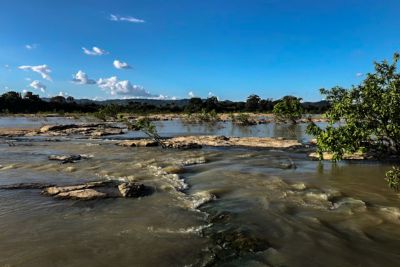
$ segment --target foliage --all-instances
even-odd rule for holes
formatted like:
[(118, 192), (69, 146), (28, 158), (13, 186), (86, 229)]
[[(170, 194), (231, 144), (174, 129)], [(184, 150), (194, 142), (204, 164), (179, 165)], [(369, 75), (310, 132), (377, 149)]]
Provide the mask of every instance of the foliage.
[(303, 110), (301, 103), (301, 98), (297, 98), (293, 96), (285, 96), (274, 106), (273, 111), (274, 114), (276, 119), (280, 121), (289, 121), (296, 124), (296, 120), (301, 118), (304, 111)]
[[(234, 102), (228, 100), (220, 101), (215, 97), (210, 97), (204, 100), (200, 98), (193, 98), (189, 100), (152, 100), (152, 102), (145, 102), (141, 100), (118, 100), (112, 101), (115, 106), (118, 106), (120, 112), (141, 114), (158, 113), (180, 113), (184, 112), (191, 113), (200, 113), (203, 109), (209, 112), (222, 112), (226, 113), (251, 111), (252, 112), (271, 112), (275, 103), (270, 99), (262, 99), (255, 95), (250, 95), (246, 102), (238, 101)], [(75, 112), (82, 113), (92, 113), (101, 111), (105, 105), (99, 102), (88, 100), (77, 100), (70, 96), (66, 98), (59, 96), (48, 99), (41, 99), (39, 95), (35, 95), (31, 92), (26, 92), (23, 98), (19, 92), (9, 91), (0, 96), (0, 112), (19, 113), (56, 112), (62, 111), (69, 113)], [(325, 111), (328, 107), (328, 102), (319, 102), (315, 103), (304, 103), (303, 105), (307, 113), (320, 113)], [(103, 113), (95, 115), (106, 120), (109, 116)]]
[(323, 152), (332, 152), (334, 161), (341, 159), (345, 153), (354, 153), (361, 150), (365, 152), (373, 152), (377, 155), (393, 155), (400, 156), (400, 74), (397, 70), (397, 64), (399, 55), (395, 53), (392, 65), (385, 61), (379, 63), (375, 63), (375, 72), (367, 75), (366, 79), (359, 85), (347, 90), (340, 87), (335, 87), (330, 90), (321, 89), (321, 93), (326, 95), (326, 99), (330, 102), (332, 108), (325, 114), (329, 121), (327, 127), (323, 130), (312, 122), (307, 129), (307, 133), (311, 134), (317, 137), (318, 154), (322, 157)]
[(248, 97), (246, 101), (246, 110), (249, 111), (253, 112), (259, 110), (261, 98), (257, 95), (255, 95), (253, 94)]
[(232, 123), (241, 125), (246, 126), (253, 125), (257, 123), (251, 119), (250, 115), (246, 113), (241, 113), (237, 115), (231, 114), (230, 113), (230, 117), (232, 121)]
[(113, 104), (109, 104), (111, 105), (107, 105), (99, 109), (99, 111), (95, 112), (93, 115), (97, 118), (101, 120), (106, 121), (108, 118), (117, 119), (118, 115), (118, 114), (121, 110), (121, 107), (117, 105)]
[(399, 191), (400, 187), (400, 168), (398, 167), (392, 167), (392, 169), (386, 172), (386, 181), (387, 181), (390, 188), (396, 191)]
[(189, 113), (188, 120), (196, 122), (200, 122), (213, 123), (217, 122), (219, 119), (219, 117), (215, 110), (209, 111), (208, 111), (205, 109), (204, 109), (200, 111), (202, 112), (190, 114)]
[(161, 138), (158, 133), (157, 130), (156, 126), (152, 123), (150, 119), (146, 117), (145, 117), (137, 120), (133, 125), (133, 126), (136, 130), (140, 130), (155, 141), (164, 148), (166, 148), (166, 147), (165, 143), (161, 140)]

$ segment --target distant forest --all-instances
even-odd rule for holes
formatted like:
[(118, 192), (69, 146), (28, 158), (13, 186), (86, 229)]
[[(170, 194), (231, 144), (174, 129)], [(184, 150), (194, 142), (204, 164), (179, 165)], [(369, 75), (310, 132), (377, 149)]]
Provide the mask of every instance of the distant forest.
[[(31, 92), (27, 92), (23, 95), (17, 92), (10, 91), (0, 95), (0, 112), (13, 114), (22, 113), (36, 113), (43, 112), (66, 113), (72, 113), (76, 112), (83, 113), (91, 113), (96, 112), (108, 105), (116, 106), (120, 112), (147, 114), (145, 113), (194, 113), (204, 111), (208, 112), (213, 111), (220, 113), (243, 112), (271, 112), (275, 104), (279, 103), (282, 100), (262, 99), (256, 95), (251, 95), (244, 101), (235, 102), (227, 100), (219, 101), (217, 97), (211, 97), (204, 99), (195, 97), (190, 99), (174, 100), (136, 99), (113, 100), (97, 101), (83, 99), (75, 99), (71, 97), (56, 96), (51, 98), (41, 98)], [(302, 102), (304, 113), (309, 114), (320, 114), (325, 112), (329, 107), (328, 101), (320, 101), (318, 102)]]

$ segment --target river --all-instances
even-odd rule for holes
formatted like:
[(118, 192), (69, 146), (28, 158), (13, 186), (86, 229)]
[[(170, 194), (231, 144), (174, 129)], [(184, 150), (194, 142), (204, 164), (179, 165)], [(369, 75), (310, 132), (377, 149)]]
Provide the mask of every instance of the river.
[[(16, 138), (13, 147), (0, 139), (0, 185), (35, 182), (65, 185), (97, 180), (117, 179), (141, 182), (155, 190), (151, 195), (137, 199), (106, 199), (89, 201), (61, 200), (40, 194), (40, 190), (0, 190), (0, 266), (52, 267), (57, 266), (333, 266), (378, 266), (400, 266), (400, 222), (399, 195), (389, 190), (383, 178), (390, 165), (373, 161), (332, 163), (309, 160), (303, 152), (244, 148), (206, 148), (191, 150), (181, 150), (154, 148), (133, 148), (116, 146), (116, 139), (135, 137), (137, 132), (126, 135), (96, 139), (57, 137), (47, 139), (31, 137)], [(283, 136), (303, 141), (311, 138), (304, 134), (304, 125), (292, 126), (269, 124), (243, 128), (227, 124), (214, 126), (194, 125), (173, 121), (157, 123), (161, 135), (170, 136), (189, 134), (220, 134), (242, 136)], [(86, 154), (94, 157), (72, 164), (61, 164), (47, 159), (52, 154)], [(189, 159), (201, 159), (204, 163), (185, 166), (179, 175), (170, 175), (163, 172), (163, 168), (180, 166)], [(30, 123), (30, 119), (18, 123), (12, 119), (8, 126), (0, 119), (3, 127), (32, 127), (44, 122)]]

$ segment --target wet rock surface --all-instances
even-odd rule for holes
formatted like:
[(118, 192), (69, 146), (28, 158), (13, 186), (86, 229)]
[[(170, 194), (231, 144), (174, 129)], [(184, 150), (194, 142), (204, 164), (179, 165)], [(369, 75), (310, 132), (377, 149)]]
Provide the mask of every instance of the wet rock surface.
[(57, 136), (80, 135), (88, 136), (93, 137), (100, 137), (110, 135), (116, 135), (125, 133), (122, 128), (108, 124), (103, 123), (101, 124), (79, 124), (57, 125), (46, 125), (42, 127), (36, 132), (31, 132), (31, 135), (42, 135)]
[(151, 189), (142, 184), (131, 182), (109, 181), (99, 181), (82, 184), (69, 186), (55, 186), (44, 188), (42, 192), (43, 194), (59, 198), (68, 199), (78, 199), (87, 200), (103, 198), (136, 198), (144, 196), (151, 194)]
[[(237, 137), (215, 136), (183, 136), (181, 137), (175, 137), (164, 141), (167, 147), (172, 148), (200, 148), (203, 146), (222, 147), (231, 146), (255, 147), (260, 148), (297, 148), (303, 145), (296, 140), (286, 140), (282, 138), (253, 137)], [(129, 140), (123, 141), (118, 143), (118, 145), (123, 146), (133, 147), (138, 146), (155, 146), (159, 144), (149, 139), (141, 139), (139, 140)]]
[(74, 163), (80, 160), (85, 159), (89, 159), (93, 157), (92, 155), (80, 154), (76, 155), (50, 155), (48, 158), (49, 160), (60, 161), (61, 164), (72, 163)]
[(50, 184), (38, 183), (19, 183), (15, 184), (5, 185), (0, 185), (0, 189), (5, 190), (15, 190), (32, 189), (42, 189), (54, 186), (55, 185)]

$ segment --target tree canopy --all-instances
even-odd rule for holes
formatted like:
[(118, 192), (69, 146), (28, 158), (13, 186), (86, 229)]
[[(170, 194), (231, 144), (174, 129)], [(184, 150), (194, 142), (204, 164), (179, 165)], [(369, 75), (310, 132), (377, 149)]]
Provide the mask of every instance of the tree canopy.
[(322, 159), (323, 152), (332, 152), (334, 160), (342, 159), (345, 153), (353, 153), (358, 151), (371, 152), (377, 155), (394, 155), (398, 157), (400, 154), (400, 73), (398, 72), (397, 65), (399, 58), (399, 54), (395, 54), (392, 63), (385, 61), (375, 63), (375, 72), (367, 74), (365, 79), (360, 85), (347, 89), (340, 87), (335, 87), (329, 90), (321, 89), (321, 93), (326, 96), (326, 100), (330, 101), (331, 107), (326, 114), (329, 121), (327, 127), (323, 130), (313, 123), (308, 126), (307, 132), (317, 137), (317, 143), (319, 155)]
[(296, 120), (301, 118), (304, 111), (301, 104), (301, 98), (297, 98), (293, 96), (285, 96), (277, 103), (275, 105), (273, 109), (273, 112), (277, 120), (284, 121), (289, 121), (296, 124)]

